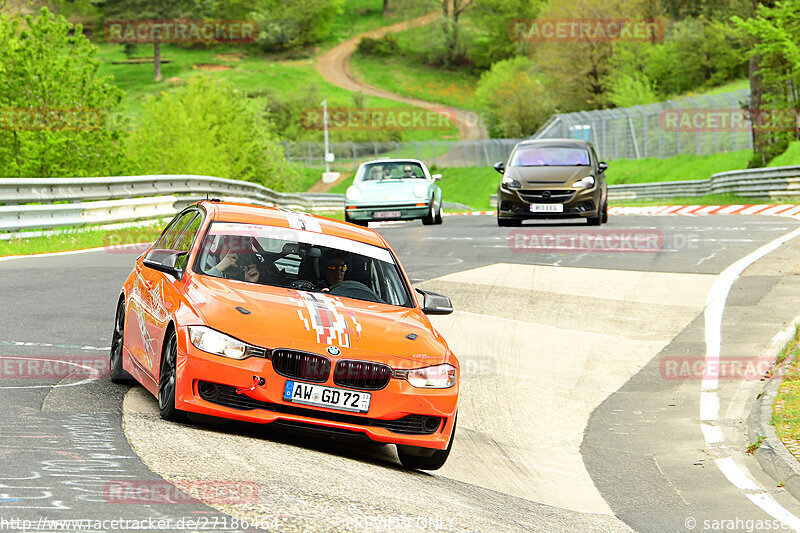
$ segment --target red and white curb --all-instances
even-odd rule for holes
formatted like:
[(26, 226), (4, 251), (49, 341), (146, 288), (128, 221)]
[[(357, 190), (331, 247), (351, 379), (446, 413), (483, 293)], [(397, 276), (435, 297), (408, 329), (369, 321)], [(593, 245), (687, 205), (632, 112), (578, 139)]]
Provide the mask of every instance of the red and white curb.
[(609, 215), (634, 215), (657, 216), (673, 215), (694, 216), (735, 214), (752, 215), (766, 215), (795, 216), (800, 214), (800, 205), (792, 204), (762, 204), (758, 205), (681, 205), (659, 206), (627, 207), (609, 207)]
[[(800, 205), (794, 204), (761, 204), (759, 205), (679, 205), (657, 206), (627, 207), (609, 207), (609, 214), (617, 216), (623, 215), (657, 216), (675, 215), (682, 216), (725, 215), (729, 214), (760, 215), (800, 216)], [(496, 215), (496, 211), (474, 211), (468, 212), (443, 213), (443, 216), (483, 216)]]

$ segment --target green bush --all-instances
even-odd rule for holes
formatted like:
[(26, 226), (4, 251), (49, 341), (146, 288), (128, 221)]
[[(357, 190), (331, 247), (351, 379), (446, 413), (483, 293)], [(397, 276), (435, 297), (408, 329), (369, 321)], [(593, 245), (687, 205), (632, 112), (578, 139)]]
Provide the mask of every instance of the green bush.
[(357, 47), (357, 51), (362, 54), (372, 56), (378, 56), (382, 57), (396, 55), (400, 53), (400, 47), (396, 36), (391, 33), (379, 38), (364, 37), (359, 40)]
[(125, 165), (121, 144), (123, 131), (111, 126), (109, 118), (117, 111), (123, 92), (112, 84), (112, 78), (98, 76), (99, 62), (96, 58), (97, 48), (85, 38), (80, 25), (74, 27), (62, 17), (56, 17), (44, 7), (38, 17), (0, 17), (0, 143), (0, 177), (72, 177), (112, 175), (124, 171)]
[(207, 175), (256, 182), (281, 191), (290, 180), (296, 179), (295, 171), (287, 163), (282, 149), (277, 143), (273, 128), (237, 90), (225, 83), (195, 76), (183, 87), (150, 99), (145, 105), (142, 126), (132, 132), (128, 148), (129, 156), (138, 174), (190, 174)]

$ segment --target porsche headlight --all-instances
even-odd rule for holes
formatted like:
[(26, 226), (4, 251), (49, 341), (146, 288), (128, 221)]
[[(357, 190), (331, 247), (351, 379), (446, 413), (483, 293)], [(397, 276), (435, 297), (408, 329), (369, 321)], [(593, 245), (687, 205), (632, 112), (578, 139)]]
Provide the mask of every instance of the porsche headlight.
[(199, 349), (206, 352), (234, 359), (243, 359), (245, 356), (247, 345), (239, 340), (207, 327), (201, 326), (189, 326), (189, 334), (192, 344)]
[(456, 377), (457, 371), (455, 367), (449, 364), (443, 364), (435, 366), (412, 370), (408, 371), (407, 378), (408, 382), (414, 387), (427, 388), (437, 388), (442, 389), (452, 387), (456, 382)]
[(595, 184), (595, 179), (593, 176), (589, 175), (574, 183), (572, 188), (592, 188)]
[(413, 192), (416, 197), (423, 198), (427, 196), (428, 191), (428, 187), (424, 184), (420, 184), (415, 187)]
[(347, 189), (346, 194), (347, 201), (348, 200), (353, 201), (357, 201), (361, 199), (361, 194), (359, 189), (353, 186), (351, 186)]

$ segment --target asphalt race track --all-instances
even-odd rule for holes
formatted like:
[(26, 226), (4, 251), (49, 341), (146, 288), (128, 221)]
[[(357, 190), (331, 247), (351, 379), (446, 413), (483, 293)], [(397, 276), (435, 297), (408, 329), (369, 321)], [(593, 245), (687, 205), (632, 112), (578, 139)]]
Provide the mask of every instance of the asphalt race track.
[[(701, 376), (672, 375), (670, 364), (704, 357), (714, 317), (706, 308), (708, 293), (718, 291), (734, 263), (800, 227), (792, 217), (724, 216), (617, 216), (600, 228), (544, 225), (500, 229), (492, 216), (449, 217), (442, 226), (390, 222), (376, 227), (392, 244), (415, 284), (450, 295), (456, 312), (431, 319), (462, 361), (458, 432), (448, 464), (434, 473), (406, 471), (400, 465), (393, 447), (204, 418), (178, 425), (160, 420), (155, 399), (141, 388), (115, 385), (102, 377), (108, 357), (116, 297), (138, 253), (112, 250), (0, 260), (0, 440), (0, 530), (275, 531), (746, 531), (757, 523), (800, 525), (800, 504), (768, 477), (748, 454), (744, 422), (763, 383), (756, 376), (718, 381), (715, 416), (709, 418)], [(754, 262), (731, 280), (721, 313), (721, 358), (770, 354), (772, 339), (795, 318), (800, 294), (800, 239), (793, 239)], [(119, 481), (160, 488), (171, 497), (147, 501), (114, 490)], [(234, 498), (197, 489), (227, 483)], [(84, 520), (89, 527), (66, 528), (53, 520)]]

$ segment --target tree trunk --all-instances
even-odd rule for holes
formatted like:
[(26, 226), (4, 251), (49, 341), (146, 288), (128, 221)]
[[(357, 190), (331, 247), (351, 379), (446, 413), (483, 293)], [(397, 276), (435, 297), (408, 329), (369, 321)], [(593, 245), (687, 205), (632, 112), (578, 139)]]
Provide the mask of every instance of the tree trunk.
[(156, 42), (154, 45), (154, 80), (159, 83), (162, 79), (161, 68), (161, 64), (160, 43)]
[(385, 17), (387, 15), (388, 9), (389, 0), (383, 0), (383, 8), (382, 15)]
[(766, 165), (766, 151), (769, 140), (769, 133), (764, 129), (756, 126), (759, 121), (759, 115), (762, 111), (764, 87), (762, 75), (758, 72), (760, 63), (760, 56), (754, 54), (749, 62), (750, 100), (749, 109), (750, 113), (753, 148), (755, 154), (761, 154), (762, 164)]

